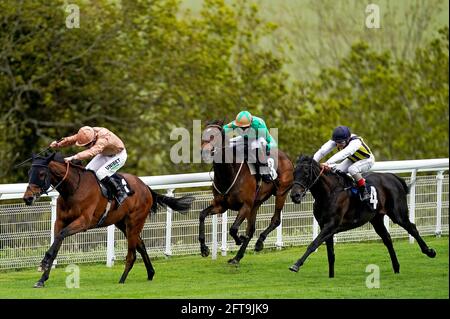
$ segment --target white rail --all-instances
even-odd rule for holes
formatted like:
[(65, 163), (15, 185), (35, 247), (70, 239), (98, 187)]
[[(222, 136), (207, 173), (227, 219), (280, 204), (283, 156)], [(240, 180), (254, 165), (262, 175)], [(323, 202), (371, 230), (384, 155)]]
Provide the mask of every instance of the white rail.
[[(410, 195), (409, 199), (410, 219), (414, 222), (419, 217), (416, 213), (417, 198), (421, 201), (421, 196), (429, 196), (436, 194), (435, 202), (425, 208), (419, 207), (421, 213), (426, 210), (428, 215), (420, 218), (434, 220), (434, 225), (425, 228), (434, 227), (434, 234), (439, 236), (443, 233), (448, 233), (448, 175), (444, 177), (444, 172), (449, 170), (449, 158), (440, 159), (377, 162), (371, 170), (381, 172), (410, 173)], [(312, 198), (303, 205), (295, 205), (288, 199), (283, 212), (283, 222), (273, 233), (272, 246), (279, 248), (286, 244), (297, 244), (306, 242), (318, 234), (318, 226), (311, 214)], [(198, 251), (195, 229), (198, 229), (198, 215), (192, 216), (191, 220), (181, 220), (167, 208), (165, 218), (157, 221), (151, 219), (148, 223), (165, 224), (159, 229), (164, 229), (163, 239), (154, 234), (148, 236), (149, 241), (155, 240), (164, 244), (154, 244), (161, 247), (161, 252), (167, 256), (174, 254), (174, 244), (177, 251), (191, 252)], [(213, 173), (199, 173), (140, 177), (144, 182), (155, 190), (166, 190), (168, 196), (174, 196), (175, 189), (210, 186)], [(212, 253), (212, 258), (216, 258), (219, 250), (225, 256), (231, 244), (228, 234), (229, 222), (233, 222), (228, 211), (221, 216), (215, 216), (210, 220)], [(2, 216), (8, 213), (9, 207), (2, 209), (2, 200), (20, 199), (25, 191), (27, 183), (7, 184), (0, 185), (0, 228), (2, 224)], [(106, 264), (112, 267), (117, 251), (124, 251), (117, 247), (121, 241), (115, 234), (114, 226), (109, 226), (106, 232)], [(50, 204), (51, 217), (50, 236), (49, 242), (53, 242), (53, 225), (56, 218), (56, 204), (57, 192), (53, 192), (48, 195), (51, 199)], [(418, 172), (438, 172), (434, 179), (436, 192), (428, 190), (434, 184), (426, 177), (420, 178), (427, 181), (420, 183), (421, 192), (417, 192)], [(338, 240), (363, 240), (367, 238), (377, 238), (367, 234), (370, 232), (366, 229), (347, 236), (338, 236)], [(8, 260), (2, 255), (2, 236), (5, 241), (20, 235), (12, 233), (5, 236), (0, 230), (0, 269), (8, 267)], [(197, 196), (202, 198), (197, 201), (206, 204), (210, 201), (210, 192), (196, 192)], [(187, 235), (178, 233), (189, 227), (193, 231), (188, 240), (183, 240)], [(16, 257), (16, 265), (11, 268), (19, 268), (28, 264), (19, 262), (20, 257)], [(260, 207), (260, 212), (266, 207), (270, 208), (274, 204), (269, 201)], [(144, 232), (157, 232), (154, 227), (144, 227)], [(298, 221), (306, 219), (308, 226), (298, 225)], [(311, 229), (308, 236), (302, 235), (305, 231), (304, 227)], [(428, 216), (430, 209), (435, 209), (435, 216)], [(95, 256), (87, 261), (98, 261), (102, 259)], [(17, 204), (20, 210), (26, 210), (24, 204)], [(271, 212), (258, 214), (270, 218)], [(178, 241), (189, 242), (183, 246), (177, 244)], [(385, 226), (390, 227), (389, 221), (386, 217)], [(27, 220), (23, 220), (19, 223), (27, 224)], [(192, 211), (201, 211), (201, 207)], [(260, 227), (265, 228), (268, 224)]]

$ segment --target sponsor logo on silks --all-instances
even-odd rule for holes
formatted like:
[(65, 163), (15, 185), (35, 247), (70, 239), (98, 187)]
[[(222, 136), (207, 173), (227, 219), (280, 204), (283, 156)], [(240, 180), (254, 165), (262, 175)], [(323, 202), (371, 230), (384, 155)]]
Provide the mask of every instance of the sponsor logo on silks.
[(120, 158), (118, 158), (112, 162), (105, 167), (108, 171), (109, 170), (117, 168), (120, 163)]

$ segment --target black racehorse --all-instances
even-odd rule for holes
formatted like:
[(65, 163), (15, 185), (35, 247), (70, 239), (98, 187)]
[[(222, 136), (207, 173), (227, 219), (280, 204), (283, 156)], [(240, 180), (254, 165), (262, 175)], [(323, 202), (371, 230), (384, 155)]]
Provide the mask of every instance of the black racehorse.
[(321, 229), (320, 233), (311, 243), (302, 257), (288, 269), (297, 272), (309, 255), (319, 247), (322, 243), (326, 241), (329, 267), (329, 277), (334, 277), (334, 255), (333, 238), (335, 234), (361, 226), (368, 222), (372, 224), (376, 232), (382, 239), (389, 252), (394, 272), (399, 273), (400, 266), (395, 253), (390, 235), (383, 223), (384, 213), (395, 223), (399, 225), (416, 239), (423, 253), (432, 258), (436, 256), (435, 250), (428, 247), (424, 240), (420, 236), (415, 224), (411, 223), (408, 216), (407, 194), (409, 190), (404, 180), (395, 174), (387, 173), (370, 173), (365, 176), (368, 185), (373, 186), (370, 206), (360, 201), (359, 196), (352, 195), (352, 187), (353, 181), (347, 174), (331, 171), (325, 172), (313, 158), (308, 156), (300, 156), (294, 170), (294, 185), (291, 191), (291, 198), (294, 203), (300, 203), (309, 189), (314, 199), (313, 214)]

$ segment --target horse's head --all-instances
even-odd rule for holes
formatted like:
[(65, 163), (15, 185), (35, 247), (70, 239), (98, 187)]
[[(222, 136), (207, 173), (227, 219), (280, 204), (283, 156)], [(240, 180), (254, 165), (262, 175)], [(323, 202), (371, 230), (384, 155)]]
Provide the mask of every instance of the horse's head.
[(307, 191), (316, 183), (320, 175), (320, 167), (318, 163), (311, 157), (303, 155), (300, 155), (295, 167), (294, 172), (294, 184), (291, 191), (291, 198), (294, 203), (299, 204), (306, 195)]
[(32, 205), (36, 199), (37, 199), (50, 188), (51, 183), (50, 178), (50, 173), (49, 164), (54, 158), (56, 153), (52, 153), (50, 156), (44, 157), (32, 155), (32, 162), (31, 167), (28, 173), (29, 179), (27, 188), (24, 194), (23, 199), (27, 205)]
[(213, 158), (216, 154), (217, 150), (221, 149), (223, 144), (224, 139), (223, 128), (224, 120), (214, 120), (207, 123), (206, 129), (202, 132), (201, 149), (201, 155), (203, 160), (207, 162), (211, 162)]

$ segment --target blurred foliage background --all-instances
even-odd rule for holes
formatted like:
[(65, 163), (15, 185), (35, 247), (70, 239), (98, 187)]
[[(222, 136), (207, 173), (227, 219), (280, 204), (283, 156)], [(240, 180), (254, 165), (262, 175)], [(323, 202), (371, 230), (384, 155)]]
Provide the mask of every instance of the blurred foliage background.
[[(21, 1), (5, 0), (0, 3), (0, 183), (27, 182), (26, 168), (13, 169), (14, 165), (30, 157), (32, 153), (46, 148), (51, 141), (75, 133), (82, 125), (105, 126), (120, 136), (126, 145), (129, 157), (123, 170), (140, 176), (207, 171), (210, 165), (197, 163), (173, 164), (170, 159), (170, 148), (178, 141), (169, 139), (172, 128), (183, 127), (192, 132), (193, 120), (224, 119), (230, 122), (240, 110), (246, 109), (265, 120), (269, 127), (278, 128), (279, 146), (294, 160), (300, 153), (312, 154), (330, 137), (333, 127), (346, 124), (367, 142), (378, 160), (397, 160), (448, 157), (449, 27), (448, 0), (418, 0), (380, 1), (381, 29), (365, 28), (367, 0), (277, 0), (232, 1), (214, 0), (126, 0)], [(70, 2), (80, 7), (80, 28), (66, 28), (67, 6)], [(69, 148), (63, 151), (71, 155), (81, 149)]]

